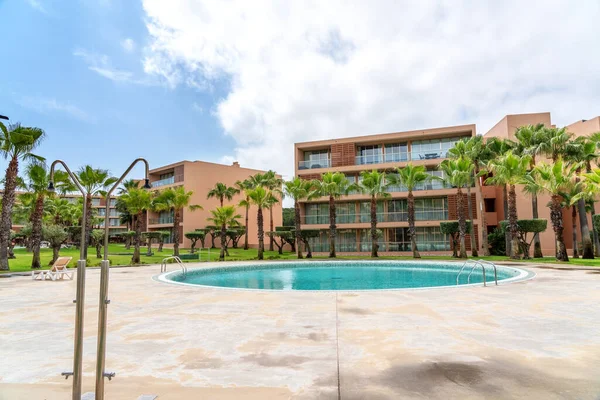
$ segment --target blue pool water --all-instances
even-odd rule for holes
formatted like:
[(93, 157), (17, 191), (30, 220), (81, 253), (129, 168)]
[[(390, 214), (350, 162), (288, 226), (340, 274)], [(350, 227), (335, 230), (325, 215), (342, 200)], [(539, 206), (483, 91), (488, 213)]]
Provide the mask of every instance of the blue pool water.
[[(458, 273), (463, 263), (415, 262), (400, 261), (388, 262), (291, 262), (231, 267), (207, 268), (188, 271), (185, 276), (180, 272), (171, 272), (166, 275), (164, 279), (186, 284), (232, 288), (282, 290), (360, 290), (383, 289), (414, 288), (449, 286), (456, 286)], [(498, 266), (498, 281), (523, 276), (526, 272), (518, 269)], [(470, 283), (483, 283), (483, 274), (481, 268), (477, 267), (471, 274)], [(467, 284), (467, 279), (472, 267), (467, 267), (460, 276), (459, 284)], [(494, 284), (493, 268), (487, 266), (486, 277), (488, 284)]]

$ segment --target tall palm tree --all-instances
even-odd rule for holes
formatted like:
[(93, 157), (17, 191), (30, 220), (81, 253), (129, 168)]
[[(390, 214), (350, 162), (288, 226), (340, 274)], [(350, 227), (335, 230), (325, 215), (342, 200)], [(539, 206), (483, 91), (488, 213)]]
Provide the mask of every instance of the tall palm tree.
[[(541, 193), (546, 193), (551, 196), (550, 208), (551, 212), (550, 214), (551, 220), (555, 234), (556, 252), (556, 259), (560, 261), (569, 261), (563, 237), (562, 200), (562, 194), (569, 192), (574, 184), (573, 178), (575, 173), (574, 168), (564, 163), (560, 155), (553, 164), (548, 164), (544, 162), (538, 163), (534, 169), (538, 187), (537, 191)], [(524, 189), (527, 190), (527, 185)]]
[[(600, 257), (600, 238), (597, 231), (594, 229), (592, 229), (593, 234), (595, 255), (596, 257)], [(592, 225), (596, 214), (595, 209), (595, 205), (596, 201), (594, 196), (591, 196), (588, 198), (589, 210), (591, 217)], [(596, 149), (600, 149), (600, 132), (597, 132), (590, 135), (589, 141), (595, 144)], [(590, 159), (586, 164), (586, 168), (585, 169), (588, 174), (592, 172), (592, 162), (597, 164), (599, 156), (594, 160)]]
[(190, 204), (193, 191), (186, 191), (182, 185), (175, 188), (168, 188), (158, 193), (158, 194), (152, 206), (156, 211), (173, 211), (173, 240), (173, 253), (175, 256), (179, 256), (179, 249), (180, 237), (179, 230), (182, 210), (187, 209), (191, 211), (203, 208), (199, 205)]
[[(579, 137), (567, 145), (565, 151), (565, 160), (575, 168), (575, 183), (580, 182), (583, 170), (587, 172), (591, 171), (591, 163), (597, 160), (600, 155), (597, 150), (596, 144), (584, 137)], [(579, 222), (582, 240), (582, 258), (587, 259), (594, 259), (594, 247), (590, 235), (590, 231), (587, 218), (586, 201), (584, 197), (580, 196), (575, 200), (579, 215)]]
[(214, 188), (209, 191), (207, 195), (207, 199), (214, 198), (218, 198), (221, 207), (223, 207), (225, 198), (230, 202), (237, 193), (241, 192), (235, 187), (230, 187), (223, 183), (217, 182), (214, 187)]
[(579, 195), (581, 192), (581, 182), (575, 183), (570, 187), (568, 192), (561, 193), (562, 200), (561, 207), (567, 209), (571, 208), (572, 226), (573, 255), (573, 258), (579, 258), (578, 250), (577, 231), (577, 220)]
[(109, 171), (104, 169), (96, 169), (89, 165), (85, 165), (77, 171), (77, 177), (87, 193), (85, 198), (86, 204), (86, 214), (84, 217), (85, 243), (80, 244), (84, 247), (84, 257), (87, 257), (87, 252), (90, 241), (90, 235), (92, 228), (92, 198), (95, 196), (100, 196), (105, 195), (107, 190), (117, 181), (117, 178), (111, 177)]
[(283, 188), (285, 196), (286, 196), (294, 200), (294, 213), (295, 235), (297, 254), (298, 260), (303, 258), (301, 245), (302, 241), (301, 236), (301, 218), (300, 201), (311, 198), (313, 193), (312, 186), (312, 182), (295, 176), (291, 181), (286, 181)]
[(386, 183), (386, 173), (375, 170), (370, 171), (361, 171), (361, 180), (356, 184), (352, 186), (362, 193), (370, 196), (370, 215), (372, 248), (371, 257), (378, 258), (378, 237), (377, 224), (378, 220), (377, 215), (377, 199), (392, 197), (388, 192), (389, 183)]
[(244, 243), (244, 250), (248, 250), (249, 248), (248, 228), (249, 214), (250, 203), (248, 195), (248, 191), (252, 188), (252, 183), (250, 179), (246, 179), (242, 181), (236, 181), (235, 186), (238, 191), (244, 195), (244, 199), (240, 201), (238, 205), (245, 208), (245, 223), (244, 228), (245, 226)]
[[(493, 160), (502, 156), (507, 152), (516, 148), (516, 143), (508, 139), (504, 139), (496, 137), (493, 137), (486, 141), (485, 145), (491, 154), (487, 161), (488, 163)], [(502, 186), (503, 194), (503, 211), (505, 218), (507, 217), (509, 212), (508, 201), (508, 194), (507, 185), (498, 185)], [(510, 229), (507, 229), (505, 233), (505, 240), (506, 256), (510, 256), (512, 245), (512, 238)], [(487, 164), (485, 164), (485, 168), (479, 174), (485, 174), (487, 168)]]
[(258, 186), (253, 189), (249, 190), (248, 195), (249, 200), (251, 205), (255, 205), (257, 208), (257, 216), (258, 238), (258, 259), (263, 261), (264, 255), (264, 224), (263, 209), (268, 208), (271, 194), (269, 190), (262, 186)]
[(141, 189), (132, 189), (120, 196), (120, 199), (134, 219), (134, 229), (135, 233), (134, 240), (134, 251), (132, 259), (132, 264), (136, 264), (140, 263), (140, 251), (142, 235), (142, 221), (144, 213), (151, 209), (153, 198), (153, 193), (140, 188)]
[(408, 194), (407, 198), (409, 233), (411, 241), (411, 249), (413, 253), (413, 258), (421, 258), (420, 254), (418, 251), (416, 239), (415, 214), (414, 196), (413, 191), (417, 185), (431, 180), (432, 176), (426, 172), (426, 167), (421, 165), (416, 166), (409, 162), (404, 168), (397, 168), (396, 173), (386, 176), (390, 186), (395, 185), (399, 185), (407, 188)]
[(128, 179), (130, 180), (126, 180), (121, 183), (122, 186), (118, 188), (118, 194), (120, 195), (125, 193), (132, 189), (136, 189), (139, 188), (139, 181), (134, 179)]
[(330, 244), (329, 258), (336, 258), (335, 240), (336, 234), (336, 207), (335, 200), (340, 198), (344, 195), (347, 195), (351, 185), (350, 183), (344, 174), (339, 172), (328, 172), (321, 175), (321, 180), (315, 180), (312, 182), (316, 192), (320, 196), (325, 196), (329, 198), (329, 217), (330, 221), (329, 232), (329, 246)]
[[(275, 172), (269, 169), (263, 176), (263, 182), (267, 189), (271, 191), (271, 200), (269, 210), (269, 216), (270, 232), (274, 232), (273, 209), (275, 204), (279, 203), (279, 198), (283, 195), (282, 190), (283, 180), (277, 176)], [(272, 235), (270, 235), (269, 240), (269, 250), (274, 252), (274, 240)]]
[(543, 132), (542, 142), (540, 146), (540, 153), (544, 154), (552, 159), (552, 163), (558, 161), (559, 157), (563, 156), (568, 142), (572, 139), (572, 134), (568, 132), (565, 127), (561, 128), (552, 127), (550, 128), (545, 128)]
[[(26, 167), (24, 185), (25, 193), (20, 196), (24, 197), (31, 197), (31, 202), (34, 206), (30, 218), (32, 228), (30, 238), (33, 255), (31, 269), (41, 268), (40, 253), (40, 246), (42, 238), (42, 225), (44, 214), (44, 208), (47, 197), (54, 194), (48, 190), (48, 185), (50, 181), (50, 177), (45, 165), (41, 163), (31, 163)], [(54, 175), (55, 188), (63, 193), (74, 189), (70, 181), (66, 172), (60, 171), (56, 171)]]
[[(468, 158), (460, 157), (457, 159), (449, 159), (442, 161), (439, 168), (443, 173), (443, 177), (435, 179), (441, 179), (446, 187), (455, 187), (457, 190), (457, 209), (459, 228), (460, 245), (459, 258), (467, 258), (466, 245), (465, 239), (467, 228), (463, 195), (462, 189), (467, 186), (472, 182), (472, 176), (474, 169), (473, 163)], [(471, 243), (471, 247), (476, 246), (476, 243)]]
[[(515, 133), (517, 144), (516, 152), (520, 154), (527, 154), (531, 157), (530, 171), (536, 166), (536, 157), (543, 154), (546, 147), (546, 142), (547, 132), (544, 124), (539, 123), (535, 125), (528, 125), (519, 127)], [(534, 243), (534, 258), (542, 258), (543, 256), (541, 248), (541, 243), (539, 233), (535, 233), (533, 241)], [(532, 215), (534, 219), (539, 218), (537, 193), (533, 192), (531, 194), (532, 206)]]
[(44, 131), (38, 128), (30, 127), (24, 127), (18, 124), (6, 126), (0, 122), (0, 153), (4, 159), (9, 160), (8, 166), (6, 170), (2, 203), (2, 209), (0, 219), (0, 270), (9, 270), (8, 257), (8, 250), (10, 239), (10, 233), (12, 225), (11, 215), (15, 200), (15, 193), (19, 168), (19, 161), (44, 161), (44, 158), (34, 154), (32, 152), (40, 143), (43, 139), (45, 135)]
[(512, 241), (510, 257), (514, 259), (519, 259), (518, 226), (517, 222), (516, 187), (517, 184), (522, 184), (529, 170), (531, 157), (529, 155), (519, 156), (513, 153), (513, 151), (509, 151), (503, 156), (497, 159), (490, 161), (488, 165), (488, 171), (492, 173), (492, 177), (487, 178), (486, 182), (502, 185), (508, 185), (508, 223)]
[(241, 215), (237, 214), (235, 206), (223, 206), (210, 211), (212, 216), (208, 219), (216, 226), (221, 226), (220, 235), (221, 242), (221, 246), (219, 258), (219, 261), (224, 261), (225, 257), (227, 238), (227, 231), (226, 227), (231, 226), (235, 226), (239, 225), (239, 221), (238, 221), (241, 217)]

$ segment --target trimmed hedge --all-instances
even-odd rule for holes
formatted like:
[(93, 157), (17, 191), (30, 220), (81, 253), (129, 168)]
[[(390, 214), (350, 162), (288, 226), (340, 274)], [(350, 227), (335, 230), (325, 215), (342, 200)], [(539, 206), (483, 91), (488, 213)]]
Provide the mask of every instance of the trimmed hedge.
[[(451, 221), (449, 222), (440, 222), (440, 229), (442, 233), (450, 235), (457, 233), (459, 233), (459, 222), (457, 221)], [(472, 225), (471, 221), (469, 220), (467, 221), (466, 222), (466, 233), (469, 234), (471, 233)]]
[[(547, 228), (547, 219), (519, 219), (517, 223), (519, 231), (523, 232), (532, 233), (537, 233), (544, 232)], [(504, 220), (499, 222), (499, 224), (504, 231), (508, 228), (508, 221)]]

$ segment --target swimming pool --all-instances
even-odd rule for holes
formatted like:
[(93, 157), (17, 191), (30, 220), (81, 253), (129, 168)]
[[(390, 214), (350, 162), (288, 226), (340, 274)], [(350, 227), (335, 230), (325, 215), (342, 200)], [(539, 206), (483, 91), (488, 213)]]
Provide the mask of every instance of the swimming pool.
[[(172, 271), (158, 276), (160, 281), (189, 285), (244, 289), (289, 291), (296, 290), (306, 291), (407, 289), (456, 286), (463, 262), (397, 261), (303, 261), (256, 264), (248, 264), (225, 267), (213, 267), (190, 270), (185, 275), (180, 271)], [(497, 266), (498, 282), (503, 283), (530, 278), (533, 274), (527, 271), (513, 267)], [(483, 284), (483, 268), (467, 266), (460, 275), (458, 285)], [(486, 278), (488, 285), (494, 285), (494, 272), (492, 266), (486, 266)]]

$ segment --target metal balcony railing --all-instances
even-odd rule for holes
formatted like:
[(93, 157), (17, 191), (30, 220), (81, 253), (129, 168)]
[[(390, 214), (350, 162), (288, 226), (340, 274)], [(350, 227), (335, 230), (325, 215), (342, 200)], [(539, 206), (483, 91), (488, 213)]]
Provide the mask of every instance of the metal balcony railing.
[(172, 224), (174, 220), (174, 218), (170, 216), (169, 217), (165, 217), (153, 218), (149, 219), (149, 224)]
[(307, 169), (328, 168), (332, 165), (330, 159), (319, 159), (317, 160), (310, 160), (300, 161), (298, 164), (298, 169), (302, 170)]

